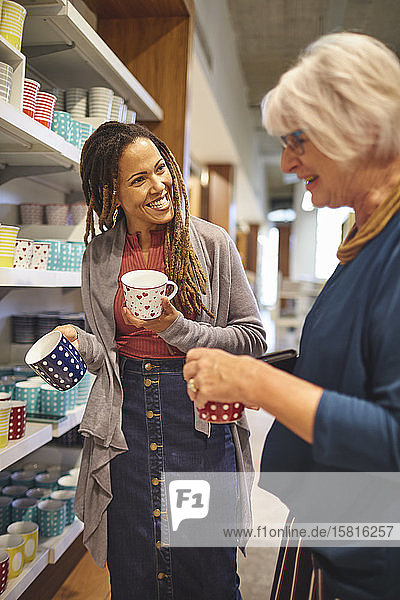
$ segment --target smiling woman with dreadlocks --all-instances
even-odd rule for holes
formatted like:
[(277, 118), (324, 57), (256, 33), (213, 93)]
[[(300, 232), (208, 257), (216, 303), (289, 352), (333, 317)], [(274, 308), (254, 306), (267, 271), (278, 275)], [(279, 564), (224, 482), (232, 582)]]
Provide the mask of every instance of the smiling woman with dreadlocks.
[[(186, 351), (201, 346), (224, 349), (235, 354), (263, 355), (266, 349), (265, 338), (256, 303), (232, 240), (221, 228), (190, 215), (185, 186), (177, 163), (167, 146), (143, 126), (108, 122), (99, 127), (86, 142), (82, 150), (81, 173), (84, 194), (88, 207), (85, 243), (91, 237), (84, 256), (82, 271), (82, 296), (89, 333), (68, 325), (59, 328), (80, 350), (91, 372), (97, 375), (80, 428), (85, 440), (79, 481), (76, 496), (76, 513), (85, 523), (84, 541), (96, 562), (109, 567), (113, 600), (200, 600), (241, 599), (236, 570), (236, 548), (170, 548), (161, 542), (161, 481), (163, 471), (233, 472), (252, 469), (246, 418), (230, 425), (212, 425), (200, 419), (188, 397), (182, 372)], [(172, 303), (164, 297), (161, 317), (147, 321), (139, 320), (125, 307), (121, 279), (125, 273), (137, 269), (152, 269), (164, 272), (177, 284), (179, 290)], [(248, 496), (240, 489), (242, 522), (249, 513)], [(101, 234), (95, 235), (95, 214)]]

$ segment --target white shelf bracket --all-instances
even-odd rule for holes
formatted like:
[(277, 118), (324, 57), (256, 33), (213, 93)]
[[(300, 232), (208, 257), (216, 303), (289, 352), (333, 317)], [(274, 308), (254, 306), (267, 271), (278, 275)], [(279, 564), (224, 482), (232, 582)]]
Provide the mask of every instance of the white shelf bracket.
[(68, 167), (58, 166), (35, 166), (31, 165), (19, 166), (10, 166), (6, 165), (4, 169), (0, 170), (0, 185), (1, 185), (13, 179), (18, 178), (32, 176), (38, 176), (48, 174), (59, 173), (73, 170), (73, 166)]
[(30, 46), (28, 45), (24, 45), (22, 50), (24, 54), (27, 58), (33, 58), (57, 53), (61, 52), (75, 48), (75, 43), (71, 42), (70, 44), (65, 43), (53, 44), (34, 45)]

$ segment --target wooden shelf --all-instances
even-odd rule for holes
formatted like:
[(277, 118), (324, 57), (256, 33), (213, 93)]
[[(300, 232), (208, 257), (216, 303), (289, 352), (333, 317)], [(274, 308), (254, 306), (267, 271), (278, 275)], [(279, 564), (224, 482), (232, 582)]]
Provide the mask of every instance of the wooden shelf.
[(52, 424), (52, 437), (56, 439), (77, 425), (79, 425), (82, 419), (86, 404), (76, 406), (73, 410), (67, 411), (67, 418), (59, 423)]
[(6, 469), (10, 465), (14, 463), (52, 440), (53, 435), (52, 430), (52, 426), (48, 424), (43, 424), (27, 422), (25, 436), (19, 440), (10, 441), (5, 448), (0, 451), (0, 470)]
[(43, 270), (25, 269), (16, 269), (4, 267), (0, 267), (0, 287), (48, 287), (53, 288), (76, 287), (80, 287), (81, 283), (81, 272), (76, 272)]
[(29, 64), (57, 87), (63, 89), (71, 87), (81, 87), (87, 89), (94, 86), (103, 86), (112, 88), (116, 94), (122, 96), (131, 108), (136, 111), (138, 120), (159, 121), (163, 119), (163, 111), (146, 90), (68, 0), (60, 0), (50, 5), (42, 4), (34, 6), (29, 0), (20, 2), (26, 6), (28, 12), (24, 28), (23, 49), (37, 45), (49, 46), (62, 43), (70, 45), (74, 43), (76, 47), (60, 52), (29, 58)]

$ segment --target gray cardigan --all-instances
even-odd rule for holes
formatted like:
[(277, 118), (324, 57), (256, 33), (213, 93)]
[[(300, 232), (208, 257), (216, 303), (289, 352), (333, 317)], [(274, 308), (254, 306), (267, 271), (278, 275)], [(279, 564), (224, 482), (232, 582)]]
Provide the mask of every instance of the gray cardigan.
[[(128, 450), (121, 426), (122, 403), (123, 399), (115, 334), (114, 301), (125, 242), (126, 224), (123, 218), (114, 228), (94, 238), (85, 251), (82, 268), (82, 299), (88, 327), (92, 333), (78, 329), (79, 349), (91, 373), (97, 375), (91, 390), (79, 431), (85, 436), (81, 466), (75, 501), (75, 512), (85, 525), (83, 540), (98, 566), (105, 566), (107, 555), (107, 507), (112, 498), (110, 474), (110, 461), (117, 455)], [(215, 316), (214, 320), (203, 312), (196, 321), (186, 319), (181, 313), (172, 325), (159, 335), (169, 344), (184, 352), (194, 347), (207, 347), (220, 348), (235, 354), (248, 354), (259, 358), (267, 349), (265, 335), (254, 296), (250, 288), (238, 253), (232, 240), (222, 228), (192, 216), (190, 226), (191, 243), (202, 267), (207, 274), (206, 293), (202, 298), (204, 304)], [(238, 423), (231, 426), (239, 472), (253, 473), (247, 421), (244, 416)], [(251, 475), (240, 478), (241, 518), (243, 523), (249, 523), (251, 517), (250, 504)], [(200, 419), (195, 409), (195, 429), (209, 435), (211, 425)]]

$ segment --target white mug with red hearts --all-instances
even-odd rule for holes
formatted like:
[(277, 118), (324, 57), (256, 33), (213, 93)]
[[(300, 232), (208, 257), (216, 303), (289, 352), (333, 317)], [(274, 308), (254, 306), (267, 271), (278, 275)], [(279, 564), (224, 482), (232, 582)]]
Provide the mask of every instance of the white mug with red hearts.
[(47, 268), (50, 248), (50, 244), (45, 242), (41, 242), (33, 241), (33, 251), (30, 266), (31, 269), (46, 270)]
[(14, 256), (14, 261), (13, 268), (19, 268), (28, 269), (30, 266), (33, 249), (33, 244), (32, 240), (26, 239), (16, 239), (16, 246)]
[[(167, 297), (169, 301), (176, 295), (178, 288), (175, 282), (168, 280), (168, 277), (162, 272), (154, 270), (135, 270), (124, 274), (121, 279), (125, 297), (125, 303), (128, 309), (138, 318), (147, 320), (159, 317), (162, 312), (162, 306), (161, 297)], [(173, 286), (173, 291), (167, 296), (166, 289), (168, 285)]]

